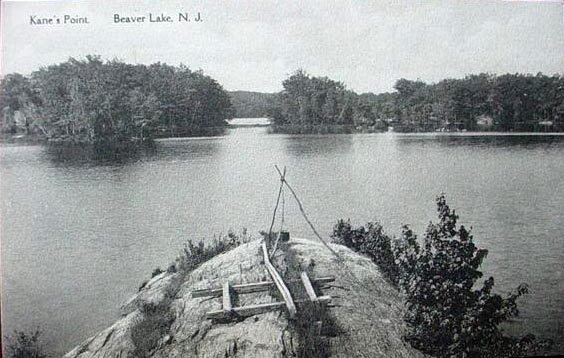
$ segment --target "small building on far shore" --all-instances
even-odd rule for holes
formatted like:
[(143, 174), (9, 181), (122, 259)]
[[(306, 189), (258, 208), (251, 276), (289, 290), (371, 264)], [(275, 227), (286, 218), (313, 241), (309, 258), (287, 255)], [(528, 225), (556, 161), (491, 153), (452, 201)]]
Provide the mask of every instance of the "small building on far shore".
[(494, 121), (492, 117), (487, 115), (481, 115), (476, 118), (476, 125), (481, 129), (489, 129), (493, 127), (494, 123)]

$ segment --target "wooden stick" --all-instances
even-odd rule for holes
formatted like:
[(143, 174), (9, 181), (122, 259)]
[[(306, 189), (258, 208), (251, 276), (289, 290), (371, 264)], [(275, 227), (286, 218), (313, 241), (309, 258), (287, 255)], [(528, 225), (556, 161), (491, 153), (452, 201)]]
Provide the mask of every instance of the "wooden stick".
[[(274, 282), (270, 281), (264, 281), (266, 282), (249, 283), (230, 286), (232, 292), (239, 294), (251, 293), (260, 292), (266, 291), (276, 286)], [(222, 287), (218, 288), (195, 290), (191, 292), (192, 298), (215, 296), (220, 296), (224, 292)], [(335, 281), (335, 277), (319, 277), (321, 278), (310, 279), (311, 282), (315, 284), (321, 285)], [(302, 280), (292, 280), (289, 282), (297, 282)]]
[(312, 302), (316, 303), (318, 302), (318, 298), (313, 287), (311, 282), (307, 274), (307, 273), (302, 271), (300, 275), (304, 286), (309, 297)]
[[(205, 314), (208, 319), (223, 319), (228, 318), (232, 315), (242, 317), (246, 317), (277, 310), (284, 308), (286, 302), (273, 302), (275, 303), (270, 303), (237, 307), (234, 307), (230, 315), (226, 315), (223, 310), (218, 310), (210, 311)], [(331, 300), (331, 296), (319, 296), (318, 300), (320, 304), (324, 305), (328, 304)], [(305, 300), (299, 300), (295, 303), (300, 304), (307, 302)]]
[(271, 263), (269, 257), (265, 242), (263, 240), (262, 246), (263, 254), (266, 267), (272, 279), (276, 285), (279, 291), (282, 295), (284, 299), (290, 318), (294, 317), (297, 311), (291, 295), (288, 289), (284, 283), (282, 279), (274, 267)]
[[(276, 237), (275, 243), (271, 252), (270, 257), (271, 258), (273, 257), (277, 249), (278, 243), (280, 239), (284, 223), (285, 207), (285, 196), (282, 189), (281, 194), (282, 192), (282, 214), (280, 228), (278, 232), (277, 239)], [(286, 168), (284, 165), (284, 169), (283, 176), (281, 179), (281, 188), (283, 189), (286, 172)]]
[[(292, 188), (285, 179), (282, 179), (282, 181), (288, 188), (296, 200), (300, 210), (306, 221), (307, 222), (314, 233), (324, 246), (331, 252), (340, 260), (342, 260), (340, 256), (325, 242), (315, 228), (312, 223), (307, 216), (301, 202), (298, 197), (297, 195)], [(282, 178), (282, 174), (277, 166), (275, 166), (276, 169)]]
[(225, 314), (229, 314), (233, 310), (231, 302), (230, 291), (230, 287), (229, 282), (225, 282), (223, 285), (223, 310)]
[[(239, 307), (235, 307), (232, 311), (234, 315), (243, 317), (250, 316), (267, 312), (281, 309), (285, 306), (285, 302), (276, 302), (272, 303), (246, 306)], [(216, 310), (205, 313), (208, 319), (219, 319), (228, 317), (223, 310)]]
[(272, 221), (269, 230), (268, 237), (269, 241), (272, 233), (272, 228), (273, 228), (279, 203), (283, 188), (284, 184), (284, 179), (286, 172), (286, 168), (284, 168), (284, 173), (280, 174), (282, 178), (281, 181), (277, 199), (273, 214)]

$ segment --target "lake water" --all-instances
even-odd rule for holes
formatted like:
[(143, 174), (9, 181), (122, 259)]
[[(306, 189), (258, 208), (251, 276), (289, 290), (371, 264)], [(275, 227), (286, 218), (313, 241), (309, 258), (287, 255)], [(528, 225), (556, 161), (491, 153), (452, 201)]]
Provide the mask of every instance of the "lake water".
[[(486, 275), (495, 275), (497, 292), (505, 293), (524, 281), (530, 285), (531, 293), (520, 301), (522, 317), (508, 327), (515, 333), (531, 332), (564, 342), (564, 136), (497, 135), (493, 134), (460, 135), (370, 134), (314, 136), (269, 135), (264, 128), (233, 128), (223, 137), (159, 141), (153, 150), (117, 161), (91, 160), (87, 157), (43, 146), (1, 145), (1, 210), (3, 327), (6, 333), (14, 329), (29, 330), (39, 325), (44, 332), (43, 341), (49, 350), (59, 355), (117, 319), (119, 306), (132, 296), (157, 265), (164, 268), (177, 256), (186, 239), (210, 238), (215, 234), (246, 228), (252, 233), (268, 229), (279, 183), (274, 164), (288, 167), (288, 180), (301, 198), (307, 212), (319, 231), (327, 236), (338, 218), (350, 218), (357, 224), (376, 219), (381, 221), (388, 233), (397, 234), (402, 224), (410, 224), (420, 235), (430, 220), (436, 219), (434, 198), (443, 191), (466, 227), (472, 227), (476, 242), (490, 252), (482, 268)], [(292, 236), (313, 237), (291, 197), (286, 196), (286, 224)]]

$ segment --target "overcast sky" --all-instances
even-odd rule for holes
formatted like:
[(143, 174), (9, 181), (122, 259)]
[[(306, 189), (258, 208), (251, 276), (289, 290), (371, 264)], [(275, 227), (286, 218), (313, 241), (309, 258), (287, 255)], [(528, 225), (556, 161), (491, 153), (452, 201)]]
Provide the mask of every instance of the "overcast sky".
[[(2, 1), (2, 73), (20, 72), (26, 74), (42, 66), (64, 61), (69, 57), (82, 57), (88, 54), (98, 54), (107, 59), (117, 58), (134, 63), (166, 62), (172, 64), (183, 63), (194, 69), (202, 69), (230, 90), (280, 91), (283, 78), (300, 67), (314, 75), (325, 75), (344, 82), (350, 88), (359, 92), (375, 92), (390, 91), (398, 78), (420, 79), (426, 81), (437, 81), (446, 77), (462, 77), (466, 74), (484, 72), (497, 73), (518, 72), (555, 74), (564, 72), (563, 5), (557, 2), (518, 2), (481, 0), (323, 1), (154, 1)], [(125, 24), (114, 24), (114, 14), (125, 16), (148, 16), (148, 13), (171, 15), (176, 22)], [(30, 25), (30, 16), (62, 18), (66, 15), (88, 17), (89, 24), (71, 25)], [(178, 12), (201, 13), (202, 23), (178, 22)]]

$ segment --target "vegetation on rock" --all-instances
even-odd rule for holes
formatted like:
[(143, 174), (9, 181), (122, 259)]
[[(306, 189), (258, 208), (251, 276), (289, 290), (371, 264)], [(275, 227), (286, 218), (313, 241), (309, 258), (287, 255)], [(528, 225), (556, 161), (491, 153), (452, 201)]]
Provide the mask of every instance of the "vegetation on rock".
[(339, 220), (335, 226), (332, 237), (335, 242), (353, 249), (370, 257), (379, 267), (385, 276), (393, 285), (397, 286), (398, 282), (398, 267), (395, 260), (391, 244), (392, 242), (390, 237), (386, 235), (381, 224), (374, 222), (367, 223), (366, 227), (362, 226), (353, 229), (349, 220)]
[[(206, 245), (203, 240), (195, 244), (189, 240), (185, 243), (183, 251), (173, 264), (167, 269), (167, 273), (176, 275), (167, 288), (163, 298), (160, 302), (140, 302), (139, 310), (142, 314), (142, 318), (136, 322), (132, 329), (132, 339), (135, 346), (134, 357), (147, 357), (164, 342), (175, 317), (171, 309), (171, 305), (182, 283), (187, 275), (203, 263), (222, 253), (229, 251), (252, 239), (244, 230), (240, 235), (230, 232), (225, 236), (221, 235)], [(163, 273), (160, 268), (156, 268), (152, 274), (153, 278)], [(139, 289), (142, 290), (148, 282), (146, 280)]]
[(30, 334), (17, 330), (11, 335), (6, 337), (7, 346), (6, 347), (7, 358), (47, 358), (48, 356), (43, 350), (39, 338), (42, 332), (38, 329)]

